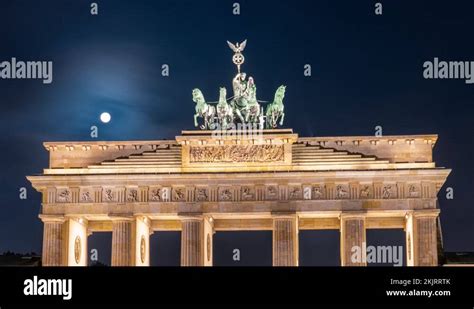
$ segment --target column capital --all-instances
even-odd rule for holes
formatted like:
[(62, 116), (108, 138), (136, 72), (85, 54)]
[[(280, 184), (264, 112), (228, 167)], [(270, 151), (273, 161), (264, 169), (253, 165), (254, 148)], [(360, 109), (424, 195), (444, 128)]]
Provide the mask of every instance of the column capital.
[(63, 215), (47, 215), (41, 214), (38, 216), (42, 221), (42, 222), (46, 223), (53, 222), (63, 223), (67, 220), (66, 219)]
[(366, 212), (348, 211), (342, 211), (339, 216), (341, 220), (344, 219), (366, 219), (367, 215), (367, 213)]
[(137, 219), (134, 216), (130, 215), (122, 215), (116, 214), (118, 215), (110, 214), (109, 215), (109, 219), (112, 221), (133, 221)]
[(272, 212), (271, 215), (272, 219), (294, 219), (298, 218), (296, 212), (288, 211), (290, 212), (286, 212), (282, 211), (280, 212), (276, 211), (278, 212)]
[(438, 209), (428, 209), (424, 210), (414, 210), (412, 213), (412, 214), (415, 218), (428, 217), (438, 217), (440, 213), (440, 210)]
[(201, 221), (203, 220), (205, 216), (201, 213), (179, 213), (179, 219), (182, 221)]
[(135, 220), (139, 220), (142, 221), (149, 229), (151, 226), (151, 220), (148, 216), (144, 215), (135, 215), (134, 218)]
[(214, 227), (214, 219), (213, 217), (209, 215), (204, 215), (206, 216), (203, 216), (204, 221), (205, 221), (210, 224), (211, 227)]
[(88, 219), (84, 218), (83, 216), (73, 215), (65, 215), (65, 220), (69, 219), (78, 222), (79, 224), (86, 225), (88, 224)]

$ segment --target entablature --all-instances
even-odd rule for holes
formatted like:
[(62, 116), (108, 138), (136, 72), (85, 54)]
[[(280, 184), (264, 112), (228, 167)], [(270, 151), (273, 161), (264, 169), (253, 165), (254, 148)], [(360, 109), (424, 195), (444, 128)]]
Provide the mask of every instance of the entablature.
[[(378, 208), (383, 204), (393, 206), (413, 200), (428, 200), (429, 208), (435, 207), (431, 202), (437, 195), (449, 173), (448, 169), (428, 169), (424, 170), (349, 171), (302, 173), (245, 173), (227, 174), (145, 175), (96, 175), (80, 176), (76, 175), (34, 176), (28, 177), (35, 188), (43, 194), (43, 205), (49, 205), (53, 207), (74, 208), (78, 205), (94, 205), (90, 207), (121, 205), (158, 205), (162, 208), (177, 209), (176, 207), (188, 207), (192, 210), (196, 209), (196, 205), (210, 204), (225, 208), (229, 204), (239, 204), (243, 210), (257, 208), (266, 203), (281, 205), (288, 203), (309, 209), (319, 201), (326, 205), (333, 201), (361, 202), (360, 207)], [(385, 201), (395, 201), (391, 204)]]
[(272, 171), (343, 170), (426, 168), (435, 167), (432, 157), (432, 149), (436, 142), (438, 135), (399, 135), (378, 137), (374, 136), (316, 137), (299, 137), (290, 129), (277, 129), (273, 130), (261, 130), (248, 135), (235, 134), (231, 131), (220, 132), (212, 131), (184, 131), (173, 140), (141, 141), (71, 142), (47, 142), (43, 144), (50, 153), (49, 168), (44, 170), (44, 174), (112, 174), (157, 173), (234, 172), (240, 171), (247, 172)]

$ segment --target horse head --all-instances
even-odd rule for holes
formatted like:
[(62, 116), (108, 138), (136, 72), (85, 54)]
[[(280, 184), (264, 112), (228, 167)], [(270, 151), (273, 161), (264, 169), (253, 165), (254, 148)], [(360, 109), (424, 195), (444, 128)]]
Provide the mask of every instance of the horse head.
[(276, 90), (274, 98), (274, 103), (278, 104), (282, 104), (285, 94), (286, 86), (282, 85)]
[(193, 100), (195, 103), (200, 104), (206, 103), (203, 95), (201, 91), (198, 88), (194, 88), (192, 92)]
[(220, 93), (219, 100), (219, 104), (227, 104), (226, 95), (227, 97), (227, 92), (225, 87), (220, 87)]

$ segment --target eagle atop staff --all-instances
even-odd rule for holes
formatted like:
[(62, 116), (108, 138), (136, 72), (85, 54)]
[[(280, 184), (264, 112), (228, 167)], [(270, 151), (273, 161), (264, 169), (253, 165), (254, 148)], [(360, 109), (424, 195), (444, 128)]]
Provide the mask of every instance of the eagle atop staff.
[(246, 45), (247, 41), (248, 40), (245, 40), (239, 44), (238, 41), (234, 46), (234, 44), (228, 41), (227, 42), (230, 48), (236, 53), (241, 53), (244, 49)]

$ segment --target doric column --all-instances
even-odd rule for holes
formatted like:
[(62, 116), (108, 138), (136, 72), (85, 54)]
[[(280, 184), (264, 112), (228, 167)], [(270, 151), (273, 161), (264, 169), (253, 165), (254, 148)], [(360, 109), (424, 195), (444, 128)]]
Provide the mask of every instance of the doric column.
[(204, 231), (204, 221), (202, 217), (187, 217), (182, 219), (181, 244), (181, 266), (204, 266), (204, 243), (203, 239)]
[(83, 218), (75, 218), (68, 218), (66, 221), (64, 226), (67, 242), (66, 246), (67, 250), (67, 266), (87, 266), (88, 261), (87, 250), (87, 240), (88, 236), (87, 231), (87, 221)]
[(65, 238), (64, 224), (65, 220), (63, 217), (52, 217), (40, 216), (40, 217), (44, 223), (43, 241), (42, 256), (42, 266), (62, 266), (66, 265), (64, 240)]
[(406, 225), (405, 229), (406, 235), (406, 246), (407, 266), (438, 266), (437, 238), (437, 218), (439, 214), (439, 209), (434, 210), (423, 210), (410, 212), (406, 216)]
[(136, 228), (135, 247), (135, 266), (150, 266), (150, 252), (149, 239), (152, 232), (150, 228), (150, 221), (148, 217), (140, 216), (136, 218), (135, 224)]
[(289, 215), (287, 216), (277, 216), (273, 218), (273, 266), (298, 266), (298, 218), (294, 215)]
[(366, 234), (365, 215), (356, 213), (342, 213), (340, 222), (341, 224), (340, 230), (341, 266), (366, 266)]
[(133, 218), (114, 218), (112, 221), (113, 226), (112, 243), (112, 266), (133, 266), (135, 261), (135, 226), (135, 222)]

